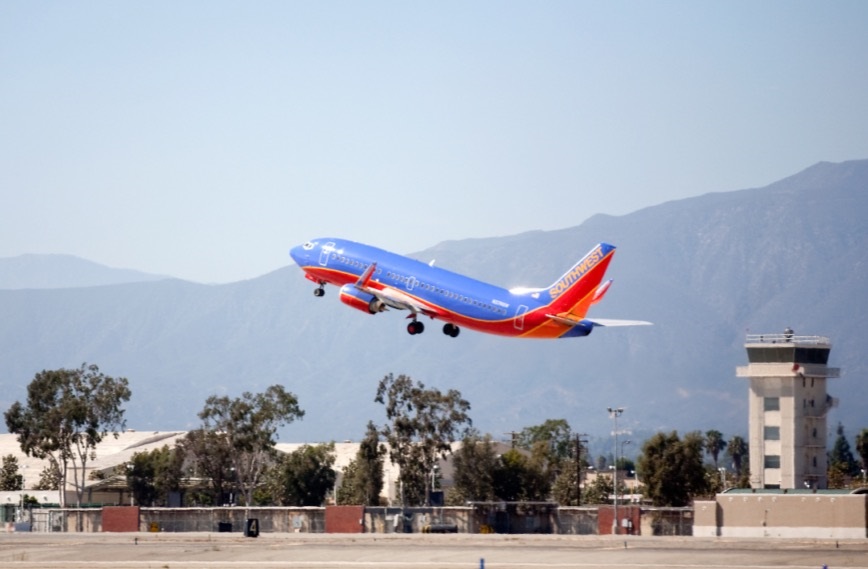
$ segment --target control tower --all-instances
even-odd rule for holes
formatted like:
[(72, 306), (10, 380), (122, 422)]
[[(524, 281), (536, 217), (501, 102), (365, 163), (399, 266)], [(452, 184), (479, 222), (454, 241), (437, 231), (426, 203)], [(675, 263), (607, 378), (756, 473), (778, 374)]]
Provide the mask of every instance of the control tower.
[(826, 447), (828, 411), (837, 405), (837, 400), (827, 395), (827, 379), (840, 377), (840, 369), (827, 367), (831, 344), (828, 338), (817, 336), (797, 336), (788, 328), (783, 334), (748, 335), (745, 344), (749, 365), (737, 367), (737, 377), (749, 378), (749, 443), (751, 483), (752, 488), (823, 489), (827, 487), (827, 464)]

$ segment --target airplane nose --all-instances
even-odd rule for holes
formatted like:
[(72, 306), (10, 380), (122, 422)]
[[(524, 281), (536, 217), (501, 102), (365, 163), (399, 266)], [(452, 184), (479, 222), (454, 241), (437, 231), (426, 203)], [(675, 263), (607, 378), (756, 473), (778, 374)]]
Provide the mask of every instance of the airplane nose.
[(301, 261), (303, 257), (304, 250), (303, 250), (302, 246), (297, 246), (290, 249), (289, 254), (292, 259), (298, 264), (301, 265)]
[(312, 251), (315, 244), (309, 241), (301, 245), (291, 248), (289, 253), (292, 259), (300, 266), (308, 263), (305, 263), (310, 260)]

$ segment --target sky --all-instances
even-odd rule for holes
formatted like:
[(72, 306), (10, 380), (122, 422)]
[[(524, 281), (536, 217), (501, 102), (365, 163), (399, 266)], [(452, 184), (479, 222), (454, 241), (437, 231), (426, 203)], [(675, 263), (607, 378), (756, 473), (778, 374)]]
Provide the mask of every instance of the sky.
[(327, 236), (354, 239), (402, 253), (419, 251), (443, 241), (574, 227), (596, 214), (624, 215), (649, 206), (707, 193), (765, 186), (820, 162), (868, 159), (868, 2), (742, 1), (393, 2), (269, 1), (42, 2), (5, 0), (0, 9), (0, 255), (63, 253), (105, 264), (212, 284), (251, 279), (290, 264), (288, 249), (309, 239)]

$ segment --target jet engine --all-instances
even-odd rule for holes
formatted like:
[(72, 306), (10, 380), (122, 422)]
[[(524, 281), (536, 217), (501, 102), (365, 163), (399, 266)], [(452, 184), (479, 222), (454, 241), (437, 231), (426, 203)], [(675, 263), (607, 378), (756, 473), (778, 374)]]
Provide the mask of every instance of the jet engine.
[(375, 314), (383, 311), (387, 309), (386, 305), (380, 300), (374, 296), (359, 290), (352, 284), (348, 284), (341, 287), (339, 295), (341, 302), (358, 310), (371, 314)]

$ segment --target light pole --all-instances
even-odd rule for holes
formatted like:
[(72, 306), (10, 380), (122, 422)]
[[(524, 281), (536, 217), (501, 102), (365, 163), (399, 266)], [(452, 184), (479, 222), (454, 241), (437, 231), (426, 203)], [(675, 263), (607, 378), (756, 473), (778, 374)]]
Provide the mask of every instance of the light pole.
[(718, 470), (721, 476), (722, 490), (724, 493), (726, 490), (726, 468), (722, 467), (719, 467)]
[(613, 433), (614, 439), (614, 463), (615, 467), (613, 471), (614, 514), (613, 527), (612, 534), (618, 534), (618, 507), (617, 484), (617, 480), (618, 442), (617, 438), (618, 434), (618, 418), (623, 412), (623, 408), (617, 408), (609, 407), (608, 412), (614, 421), (614, 429)]

